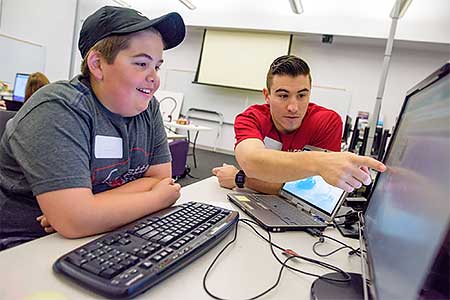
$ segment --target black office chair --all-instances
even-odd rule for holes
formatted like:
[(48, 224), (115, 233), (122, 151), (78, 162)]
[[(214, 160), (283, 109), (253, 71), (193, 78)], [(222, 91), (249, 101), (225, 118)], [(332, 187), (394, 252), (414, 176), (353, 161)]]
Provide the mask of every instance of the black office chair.
[(15, 111), (4, 110), (0, 109), (0, 138), (1, 138), (4, 132), (6, 125), (7, 121), (12, 118), (13, 118), (16, 113)]

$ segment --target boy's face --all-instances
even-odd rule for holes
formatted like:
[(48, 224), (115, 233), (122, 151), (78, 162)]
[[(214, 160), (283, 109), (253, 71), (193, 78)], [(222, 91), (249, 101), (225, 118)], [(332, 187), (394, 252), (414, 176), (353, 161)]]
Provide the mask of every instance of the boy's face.
[(101, 88), (103, 92), (102, 102), (113, 112), (126, 117), (134, 116), (146, 110), (156, 90), (159, 88), (160, 82), (158, 71), (163, 61), (162, 57), (163, 53), (163, 43), (161, 37), (154, 33), (147, 31), (143, 31), (136, 34), (129, 42), (129, 47), (119, 52), (112, 64), (108, 64), (102, 58), (102, 73)]
[(293, 77), (288, 75), (275, 75), (272, 79), (272, 84), (270, 90), (264, 89), (263, 91), (266, 102), (270, 105), (271, 116), (277, 130), (284, 133), (289, 133), (294, 131), (299, 128), (306, 113), (309, 102), (311, 87), (309, 77), (304, 75), (301, 75)]

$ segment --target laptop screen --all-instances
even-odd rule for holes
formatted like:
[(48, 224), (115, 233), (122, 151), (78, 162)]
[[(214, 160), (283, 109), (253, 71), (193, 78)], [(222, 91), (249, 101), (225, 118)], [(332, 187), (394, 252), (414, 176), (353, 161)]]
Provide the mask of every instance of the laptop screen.
[(30, 74), (27, 74), (17, 73), (15, 79), (13, 94), (13, 100), (23, 102), (25, 97), (25, 91), (26, 85), (29, 75)]
[(311, 206), (329, 215), (331, 215), (339, 204), (342, 197), (345, 192), (341, 189), (328, 184), (321, 176), (313, 176), (307, 178), (285, 183), (282, 189), (282, 191), (286, 192), (298, 198), (300, 198), (306, 202)]

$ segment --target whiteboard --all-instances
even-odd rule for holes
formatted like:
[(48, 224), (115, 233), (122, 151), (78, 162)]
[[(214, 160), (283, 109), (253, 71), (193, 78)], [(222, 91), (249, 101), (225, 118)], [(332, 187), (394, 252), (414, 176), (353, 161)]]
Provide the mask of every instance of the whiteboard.
[(45, 64), (45, 49), (43, 46), (11, 37), (6, 35), (0, 34), (0, 80), (9, 83), (12, 90), (16, 73), (25, 73), (44, 72)]
[[(219, 112), (223, 114), (225, 123), (233, 124), (235, 117), (249, 106), (253, 104), (260, 104), (265, 103), (262, 92), (212, 86), (192, 83), (195, 76), (195, 71), (190, 71), (167, 69), (165, 74), (161, 77), (163, 89), (177, 92), (184, 93), (184, 98), (181, 113), (184, 115), (189, 108), (196, 108), (209, 110)], [(349, 111), (351, 103), (351, 93), (342, 88), (338, 88), (318, 86), (313, 86), (311, 93), (311, 102), (315, 103), (335, 111), (340, 115), (344, 123), (345, 118)]]

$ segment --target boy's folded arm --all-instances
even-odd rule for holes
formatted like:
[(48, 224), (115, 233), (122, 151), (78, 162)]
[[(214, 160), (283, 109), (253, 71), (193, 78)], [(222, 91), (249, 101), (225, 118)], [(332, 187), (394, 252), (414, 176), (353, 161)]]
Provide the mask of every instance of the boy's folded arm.
[(66, 238), (77, 238), (96, 234), (112, 230), (133, 221), (146, 215), (169, 206), (180, 196), (174, 192), (168, 196), (169, 199), (163, 200), (158, 193), (158, 191), (130, 192), (124, 197), (123, 192), (112, 190), (94, 195), (89, 188), (70, 188), (44, 193), (37, 196), (38, 203), (43, 213), (53, 228)]

